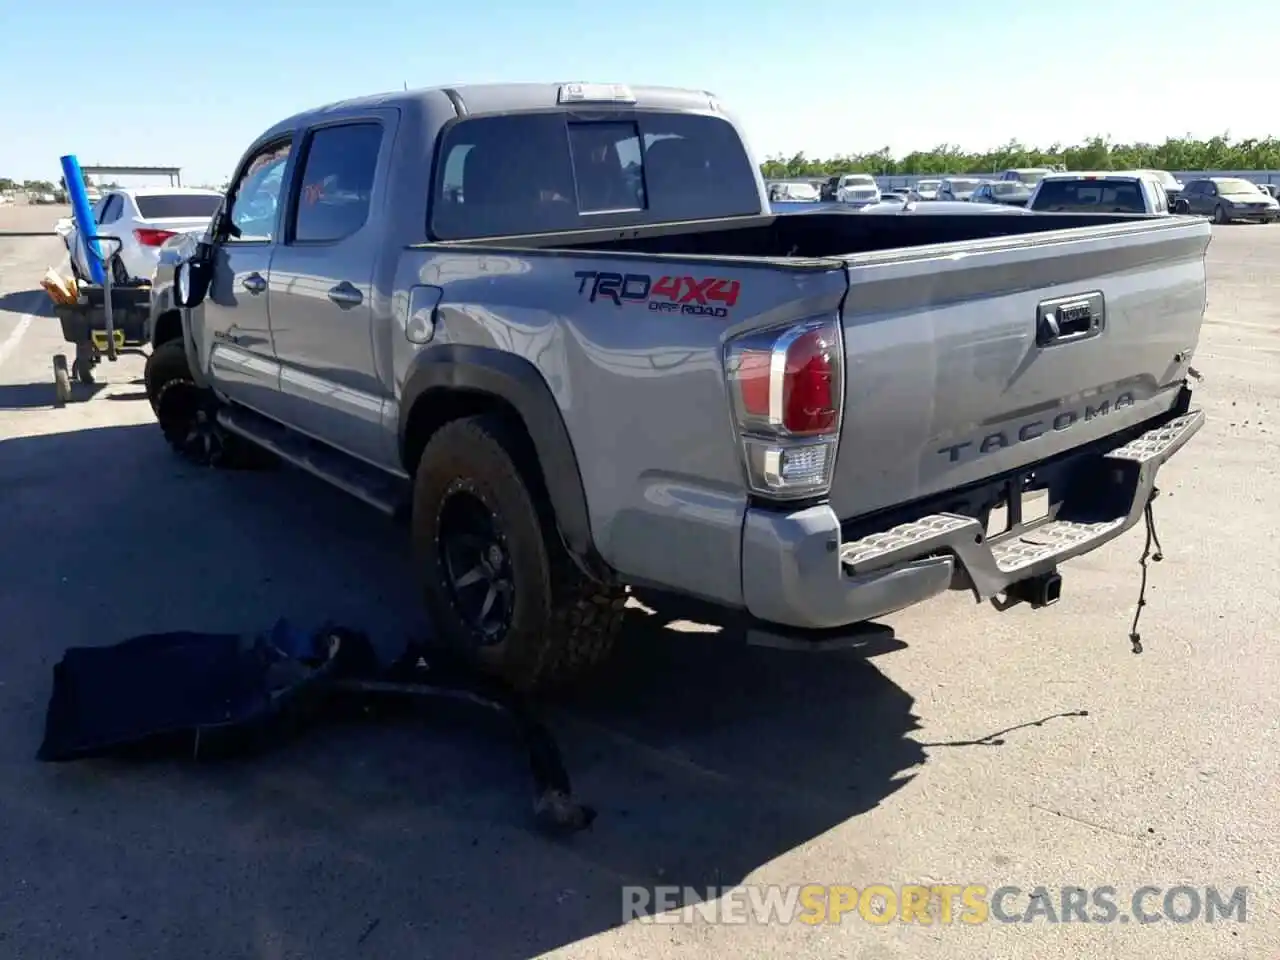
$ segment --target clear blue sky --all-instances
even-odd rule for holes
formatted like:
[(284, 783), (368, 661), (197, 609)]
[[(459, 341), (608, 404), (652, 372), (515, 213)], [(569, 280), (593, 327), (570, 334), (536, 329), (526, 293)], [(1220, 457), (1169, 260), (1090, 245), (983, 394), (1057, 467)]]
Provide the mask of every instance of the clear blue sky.
[[(57, 179), (59, 155), (76, 152), (84, 164), (179, 164), (188, 183), (222, 182), (251, 137), (297, 109), (382, 90), (488, 80), (592, 80), (688, 86), (715, 91), (739, 117), (760, 156), (804, 150), (810, 157), (891, 147), (897, 154), (945, 142), (982, 149), (1016, 138), (1033, 145), (1075, 141), (1099, 132), (1123, 140), (1230, 131), (1234, 137), (1280, 134), (1276, 0), (1237, 0), (1219, 7), (1166, 0), (987, 0), (981, 3), (899, 0), (893, 3), (676, 0), (413, 0), (317, 1), (223, 0), (213, 3), (0, 0), (0, 177)], [(99, 74), (82, 81), (73, 71), (62, 38), (70, 35), (90, 52)]]

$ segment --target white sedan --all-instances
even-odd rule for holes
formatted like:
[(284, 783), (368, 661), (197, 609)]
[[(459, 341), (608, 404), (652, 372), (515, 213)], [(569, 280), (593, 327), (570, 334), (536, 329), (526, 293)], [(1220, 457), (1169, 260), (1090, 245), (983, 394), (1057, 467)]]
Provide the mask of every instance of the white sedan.
[[(93, 210), (99, 236), (119, 237), (121, 244), (120, 261), (113, 276), (115, 280), (139, 279), (150, 280), (156, 267), (160, 247), (166, 240), (180, 233), (203, 232), (222, 201), (222, 194), (211, 190), (184, 188), (122, 188), (105, 190)], [(74, 220), (66, 217), (55, 225), (55, 230), (63, 239), (67, 247), (73, 273), (79, 278), (91, 277), (85, 246), (80, 240)], [(104, 255), (113, 254), (116, 244), (100, 243)]]

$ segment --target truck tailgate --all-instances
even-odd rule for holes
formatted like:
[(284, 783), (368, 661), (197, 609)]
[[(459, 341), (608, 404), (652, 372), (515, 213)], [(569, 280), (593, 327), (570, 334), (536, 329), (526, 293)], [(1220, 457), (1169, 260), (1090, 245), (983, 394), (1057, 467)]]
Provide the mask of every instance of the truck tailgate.
[(1211, 229), (1203, 219), (1163, 219), (849, 256), (846, 260), (850, 285), (843, 312), (846, 359), (846, 401), (831, 505), (846, 519), (955, 488), (1029, 465), (1150, 419), (1172, 408), (1198, 341), (1206, 297), (1205, 256)]

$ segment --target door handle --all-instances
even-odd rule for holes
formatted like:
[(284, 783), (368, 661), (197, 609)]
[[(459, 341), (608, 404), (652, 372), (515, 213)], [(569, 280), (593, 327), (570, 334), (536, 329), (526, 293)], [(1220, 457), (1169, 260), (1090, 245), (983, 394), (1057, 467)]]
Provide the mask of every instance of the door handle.
[(342, 309), (349, 309), (361, 304), (363, 300), (361, 292), (347, 280), (328, 290), (328, 298)]
[(255, 272), (243, 278), (241, 282), (243, 287), (252, 294), (256, 295), (262, 293), (267, 287), (267, 281), (259, 274)]

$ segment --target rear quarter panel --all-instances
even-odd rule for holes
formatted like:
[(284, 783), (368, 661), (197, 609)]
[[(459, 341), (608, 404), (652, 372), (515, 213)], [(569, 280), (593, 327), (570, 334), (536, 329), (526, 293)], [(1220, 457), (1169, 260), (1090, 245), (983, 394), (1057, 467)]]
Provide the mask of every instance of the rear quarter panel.
[[(839, 261), (800, 262), (786, 267), (745, 260), (659, 259), (623, 254), (585, 255), (528, 250), (476, 251), (439, 245), (408, 252), (395, 284), (398, 322), (393, 377), (400, 397), (416, 353), (443, 344), (463, 344), (515, 353), (529, 362), (549, 385), (572, 440), (584, 486), (593, 537), (602, 557), (630, 583), (678, 584), (693, 595), (735, 606), (741, 602), (741, 533), (746, 494), (723, 372), (722, 357), (725, 338), (748, 329), (836, 312), (847, 288)], [(417, 348), (403, 335), (411, 285), (433, 285), (442, 291), (434, 340)], [(738, 286), (733, 304), (689, 294), (690, 286), (710, 280)], [(685, 305), (663, 294), (676, 285)]]

